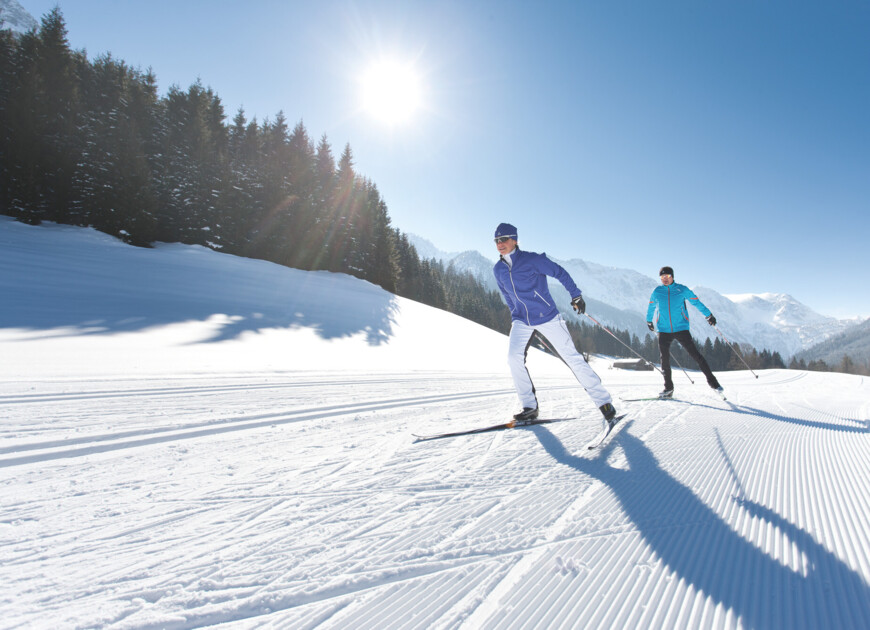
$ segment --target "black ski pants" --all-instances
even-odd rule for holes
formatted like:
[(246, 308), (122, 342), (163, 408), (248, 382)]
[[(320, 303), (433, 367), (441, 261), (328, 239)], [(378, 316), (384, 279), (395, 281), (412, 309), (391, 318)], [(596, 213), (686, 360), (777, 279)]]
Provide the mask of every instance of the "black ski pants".
[(686, 330), (673, 333), (659, 332), (658, 340), (661, 357), (661, 363), (665, 381), (665, 390), (674, 390), (672, 378), (672, 371), (670, 361), (670, 346), (674, 340), (678, 341), (687, 352), (697, 363), (699, 367), (706, 377), (708, 385), (713, 388), (717, 388), (720, 386), (718, 381), (706, 361), (697, 348), (691, 336), (690, 331)]

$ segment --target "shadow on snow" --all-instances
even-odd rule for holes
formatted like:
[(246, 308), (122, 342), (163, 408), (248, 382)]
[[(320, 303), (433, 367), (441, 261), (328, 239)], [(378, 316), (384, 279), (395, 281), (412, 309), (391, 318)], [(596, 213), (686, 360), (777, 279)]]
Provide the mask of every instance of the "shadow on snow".
[[(866, 628), (870, 613), (870, 587), (859, 575), (805, 531), (758, 503), (739, 497), (733, 499), (753, 517), (776, 527), (802, 555), (802, 570), (797, 572), (785, 566), (737, 532), (688, 488), (666, 472), (646, 445), (625, 430), (595, 460), (575, 456), (545, 427), (534, 427), (534, 431), (546, 451), (558, 462), (601, 481), (608, 486), (655, 556), (680, 579), (739, 617), (744, 627), (757, 629), (834, 627), (839, 628)], [(629, 466), (627, 470), (609, 466), (606, 458), (617, 442), (624, 450)]]
[(363, 334), (370, 345), (386, 343), (392, 335), (398, 306), (397, 297), (370, 283), (346, 275), (321, 271), (309, 272), (283, 267), (269, 262), (215, 253), (202, 247), (163, 244), (156, 250), (139, 249), (123, 245), (91, 250), (78, 243), (64, 251), (62, 244), (43, 253), (22, 252), (18, 258), (0, 260), (0, 291), (5, 295), (0, 305), (0, 327), (25, 329), (34, 333), (27, 337), (95, 335), (139, 331), (155, 327), (188, 322), (207, 322), (212, 334), (202, 342), (217, 342), (237, 338), (243, 333), (274, 329), (311, 329), (323, 340)]

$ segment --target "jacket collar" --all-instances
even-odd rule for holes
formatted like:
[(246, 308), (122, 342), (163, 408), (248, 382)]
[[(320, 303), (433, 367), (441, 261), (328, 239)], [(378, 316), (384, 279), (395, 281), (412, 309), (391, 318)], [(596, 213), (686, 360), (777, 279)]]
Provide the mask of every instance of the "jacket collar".
[[(520, 250), (518, 245), (514, 250), (507, 255), (508, 256), (500, 255), (500, 261), (503, 261), (510, 266), (516, 261), (516, 257)], [(510, 258), (511, 262), (507, 262), (506, 258)]]

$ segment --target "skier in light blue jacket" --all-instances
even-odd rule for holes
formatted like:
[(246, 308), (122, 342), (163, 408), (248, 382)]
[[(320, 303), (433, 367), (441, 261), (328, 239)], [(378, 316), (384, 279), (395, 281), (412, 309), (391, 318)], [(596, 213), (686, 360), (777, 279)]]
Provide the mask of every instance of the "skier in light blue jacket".
[(689, 331), (689, 316), (686, 303), (690, 303), (702, 313), (711, 326), (716, 325), (716, 319), (710, 311), (688, 287), (674, 282), (674, 273), (672, 267), (666, 266), (661, 268), (659, 273), (662, 284), (654, 289), (650, 299), (646, 318), (649, 329), (655, 333), (654, 320), (659, 331), (658, 340), (661, 357), (662, 370), (664, 374), (664, 390), (659, 394), (659, 398), (671, 398), (674, 390), (670, 360), (670, 346), (674, 340), (678, 341), (692, 358), (696, 361), (707, 380), (708, 385), (721, 394), (723, 390), (708, 364), (697, 348)]
[(495, 230), (495, 242), (500, 258), (492, 269), (499, 288), (511, 312), (512, 324), (510, 333), (508, 361), (517, 393), (523, 408), (513, 419), (520, 421), (532, 420), (538, 416), (538, 403), (533, 384), (525, 363), (527, 351), (536, 332), (548, 340), (604, 415), (605, 422), (611, 422), (616, 415), (611, 396), (603, 386), (600, 379), (576, 349), (565, 322), (558, 310), (547, 286), (547, 278), (552, 277), (558, 280), (570, 294), (572, 307), (579, 313), (585, 313), (585, 304), (581, 292), (565, 269), (542, 254), (520, 250), (517, 240), (517, 230), (512, 224), (502, 223)]

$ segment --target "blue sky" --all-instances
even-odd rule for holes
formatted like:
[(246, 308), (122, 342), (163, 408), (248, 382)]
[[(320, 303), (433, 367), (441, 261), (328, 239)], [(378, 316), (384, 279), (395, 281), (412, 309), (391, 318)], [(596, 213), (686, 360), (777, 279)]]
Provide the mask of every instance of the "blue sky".
[[(400, 1), (311, 2), (192, 0), (18, 0), (37, 20), (58, 4), (66, 20), (71, 45), (93, 56), (104, 53), (155, 73), (162, 94), (173, 84), (186, 88), (198, 78), (220, 96), (229, 119), (243, 105), (249, 118), (272, 119), (282, 110), (291, 124), (302, 120), (315, 141), (325, 133), (337, 154), (350, 143), (358, 172), (377, 183), (396, 228), (425, 237), (447, 252), (475, 249), (496, 259), (491, 233), (501, 220), (518, 225), (522, 247), (563, 259), (577, 258), (654, 275), (663, 264), (675, 267), (677, 281), (726, 293), (787, 292), (818, 312), (836, 317), (870, 316), (870, 217), (870, 2), (865, 0), (700, 2), (696, 0), (539, 2)], [(411, 68), (420, 83), (421, 105), (404, 124), (386, 124), (361, 104), (362, 81), (370, 64), (386, 57)]]

